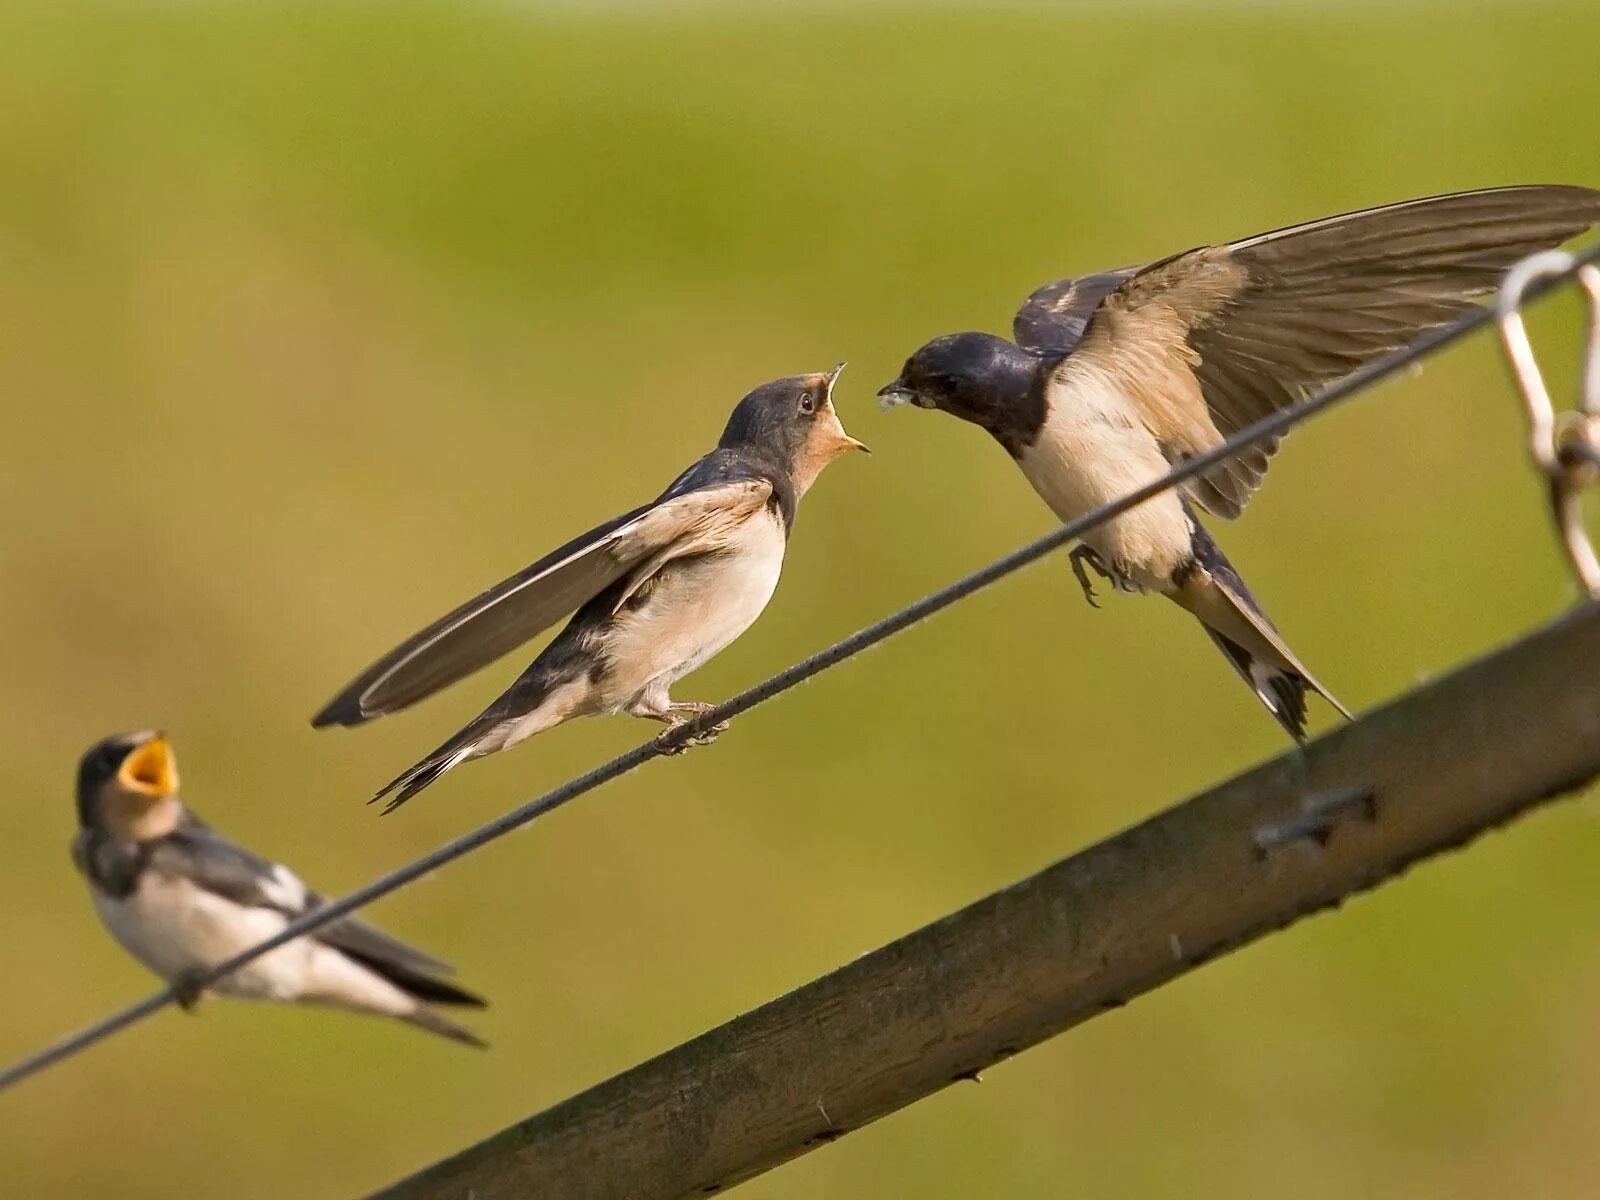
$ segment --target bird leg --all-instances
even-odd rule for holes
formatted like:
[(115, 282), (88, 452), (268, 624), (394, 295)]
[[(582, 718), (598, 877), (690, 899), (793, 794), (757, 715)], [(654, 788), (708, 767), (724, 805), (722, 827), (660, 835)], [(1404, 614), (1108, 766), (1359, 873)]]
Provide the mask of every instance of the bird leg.
[(685, 737), (676, 736), (676, 732), (681, 726), (714, 709), (716, 705), (706, 702), (681, 701), (632, 710), (634, 715), (661, 721), (668, 727), (655, 739), (662, 754), (676, 755), (694, 746), (709, 745), (729, 727), (729, 721), (719, 722), (691, 736)]
[(204, 992), (206, 986), (202, 981), (205, 969), (200, 967), (195, 967), (181, 972), (172, 978), (169, 985), (175, 1001), (185, 1012), (193, 1012)]
[(1074, 573), (1090, 606), (1096, 608), (1100, 607), (1097, 601), (1095, 592), (1085, 569), (1085, 564), (1104, 579), (1112, 581), (1114, 588), (1119, 582), (1114, 573), (1110, 570), (1097, 552), (1086, 544), (1080, 543), (1070, 551), (1068, 556)]

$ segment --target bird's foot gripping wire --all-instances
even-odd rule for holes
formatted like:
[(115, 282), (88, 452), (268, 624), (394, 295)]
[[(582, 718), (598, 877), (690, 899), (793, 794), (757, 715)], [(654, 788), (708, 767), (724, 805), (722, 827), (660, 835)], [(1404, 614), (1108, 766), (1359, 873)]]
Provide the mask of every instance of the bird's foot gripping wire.
[(715, 708), (713, 704), (705, 702), (676, 702), (669, 705), (662, 719), (668, 722), (668, 728), (656, 737), (656, 743), (662, 754), (671, 755), (679, 754), (692, 747), (710, 745), (729, 727), (729, 722), (724, 721), (713, 724), (691, 734), (680, 733), (682, 727)]
[(1085, 567), (1092, 569), (1102, 578), (1111, 582), (1115, 588), (1121, 586), (1115, 574), (1105, 563), (1098, 553), (1088, 546), (1080, 543), (1071, 550), (1068, 555), (1073, 572), (1082, 589), (1086, 600), (1090, 606), (1096, 608), (1100, 607)]
[(204, 968), (192, 968), (180, 973), (172, 979), (169, 986), (175, 1002), (186, 1012), (193, 1012), (205, 991)]

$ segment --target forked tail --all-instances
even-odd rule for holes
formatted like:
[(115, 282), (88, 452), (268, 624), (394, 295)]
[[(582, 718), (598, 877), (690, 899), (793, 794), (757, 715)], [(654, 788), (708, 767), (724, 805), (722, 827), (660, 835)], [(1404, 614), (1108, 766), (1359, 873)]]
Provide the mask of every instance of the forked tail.
[(471, 756), (482, 733), (477, 721), (447, 741), (433, 752), (407, 769), (379, 790), (368, 803), (374, 803), (394, 792), (394, 797), (383, 807), (383, 813), (390, 813), (437, 780), (448, 771)]
[(1193, 534), (1194, 563), (1177, 577), (1177, 587), (1167, 595), (1198, 618), (1218, 648), (1281, 726), (1299, 743), (1306, 738), (1306, 691), (1316, 692), (1348, 720), (1351, 714), (1310, 672), (1291, 651), (1231, 564), (1197, 521)]

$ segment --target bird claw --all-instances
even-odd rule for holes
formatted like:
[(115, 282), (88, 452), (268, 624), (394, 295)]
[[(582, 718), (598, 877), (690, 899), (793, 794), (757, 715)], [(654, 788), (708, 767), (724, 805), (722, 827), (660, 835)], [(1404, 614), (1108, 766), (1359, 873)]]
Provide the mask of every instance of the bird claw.
[(725, 721), (696, 734), (681, 737), (677, 732), (685, 722), (681, 722), (656, 736), (655, 741), (660, 754), (671, 756), (680, 754), (693, 747), (711, 745), (728, 726)]
[(684, 726), (715, 707), (711, 704), (699, 702), (683, 702), (673, 706), (674, 712), (669, 718), (671, 725), (654, 739), (658, 749), (663, 755), (678, 755), (692, 747), (710, 745), (729, 728), (730, 722), (725, 720), (706, 727), (692, 734), (681, 733)]
[(193, 1012), (206, 989), (203, 980), (204, 968), (191, 968), (180, 973), (172, 979), (169, 986), (175, 1001), (184, 1012)]
[(1096, 595), (1085, 568), (1086, 564), (1104, 579), (1115, 581), (1114, 576), (1094, 550), (1086, 545), (1079, 544), (1070, 551), (1068, 556), (1073, 572), (1083, 591), (1085, 599), (1092, 608), (1100, 608)]

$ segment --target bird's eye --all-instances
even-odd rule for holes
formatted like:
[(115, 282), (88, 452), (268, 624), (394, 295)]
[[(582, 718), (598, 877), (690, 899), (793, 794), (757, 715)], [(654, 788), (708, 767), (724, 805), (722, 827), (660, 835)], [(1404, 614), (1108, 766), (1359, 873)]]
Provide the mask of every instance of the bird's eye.
[(809, 415), (815, 411), (816, 404), (815, 395), (808, 391), (801, 394), (799, 405), (799, 411), (803, 414)]

